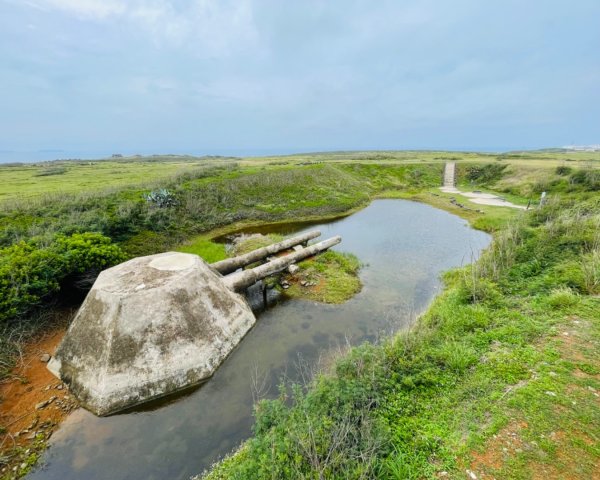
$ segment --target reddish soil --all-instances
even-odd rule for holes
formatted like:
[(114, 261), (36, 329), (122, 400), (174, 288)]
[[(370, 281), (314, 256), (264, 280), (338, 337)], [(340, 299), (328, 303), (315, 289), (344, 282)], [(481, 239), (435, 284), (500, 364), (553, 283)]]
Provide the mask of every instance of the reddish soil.
[(65, 328), (60, 328), (49, 333), (37, 341), (28, 345), (25, 349), (22, 360), (14, 370), (12, 376), (5, 380), (0, 386), (0, 424), (5, 429), (0, 436), (0, 452), (5, 452), (17, 446), (23, 446), (32, 443), (36, 437), (45, 439), (49, 438), (55, 428), (76, 406), (75, 399), (70, 395), (66, 386), (47, 369), (47, 364), (39, 359), (45, 353), (52, 355), (65, 333)]
[(492, 474), (482, 473), (490, 470), (494, 471), (500, 469), (506, 460), (511, 456), (519, 449), (524, 446), (519, 434), (522, 429), (526, 429), (528, 426), (526, 422), (512, 422), (491, 438), (486, 445), (486, 450), (482, 452), (474, 452), (472, 456), (473, 460), (470, 467), (471, 471), (477, 472), (477, 478), (482, 479), (490, 479), (494, 478)]

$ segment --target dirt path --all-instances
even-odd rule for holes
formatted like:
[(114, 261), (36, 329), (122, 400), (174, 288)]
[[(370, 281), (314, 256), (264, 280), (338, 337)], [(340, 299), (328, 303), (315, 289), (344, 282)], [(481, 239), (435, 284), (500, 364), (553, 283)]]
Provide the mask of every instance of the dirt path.
[(458, 194), (468, 198), (470, 202), (477, 204), (495, 206), (499, 206), (526, 210), (526, 207), (514, 204), (508, 201), (503, 198), (493, 194), (478, 192), (462, 192), (455, 187), (455, 162), (449, 162), (445, 164), (444, 175), (444, 185), (439, 189), (445, 193), (449, 193)]
[(13, 371), (12, 375), (0, 385), (0, 423), (2, 427), (0, 438), (0, 452), (2, 464), (2, 478), (17, 478), (28, 471), (37, 456), (58, 425), (77, 405), (75, 399), (69, 393), (67, 387), (47, 370), (45, 354), (52, 355), (65, 333), (65, 328), (59, 328), (47, 334), (42, 338), (26, 347), (22, 361)]

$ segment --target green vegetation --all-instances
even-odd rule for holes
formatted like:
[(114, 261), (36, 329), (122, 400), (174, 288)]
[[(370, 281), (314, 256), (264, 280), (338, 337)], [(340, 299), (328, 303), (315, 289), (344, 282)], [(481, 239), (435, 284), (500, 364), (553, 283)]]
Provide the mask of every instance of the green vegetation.
[[(288, 297), (293, 298), (305, 299), (324, 303), (339, 304), (344, 302), (353, 297), (362, 287), (358, 274), (360, 267), (360, 262), (355, 255), (330, 250), (317, 256), (297, 263), (299, 270), (293, 274), (283, 273), (274, 275), (265, 279), (268, 284), (277, 285), (279, 290)], [(276, 234), (252, 234), (242, 235), (235, 240), (230, 251), (229, 256), (241, 255), (283, 240), (283, 236)], [(199, 237), (190, 246), (182, 247), (181, 251), (197, 253), (205, 258), (212, 258), (217, 259), (225, 249), (223, 244), (214, 243)], [(227, 255), (223, 252), (223, 258)], [(287, 284), (285, 288), (281, 284)]]
[(298, 263), (300, 270), (296, 274), (285, 276), (291, 286), (284, 292), (288, 297), (306, 299), (324, 303), (339, 304), (348, 300), (358, 293), (362, 287), (358, 274), (360, 267), (360, 263), (357, 257), (351, 254), (333, 251), (328, 251), (314, 258)]
[(110, 239), (94, 232), (67, 236), (57, 235), (53, 242), (47, 246), (36, 239), (32, 239), (27, 242), (22, 241), (0, 250), (0, 322), (4, 322), (12, 318), (21, 316), (28, 312), (51, 294), (57, 292), (64, 283), (72, 284), (83, 275), (92, 272), (98, 272), (107, 267), (124, 260), (125, 256), (118, 246), (111, 244)]
[(213, 263), (224, 259), (228, 256), (225, 248), (225, 244), (221, 243), (217, 243), (212, 241), (204, 235), (200, 235), (185, 243), (178, 247), (178, 251), (185, 253), (193, 253), (203, 258), (207, 263)]
[[(441, 165), (331, 165), (318, 164), (298, 167), (280, 166), (267, 169), (253, 167), (241, 168), (235, 166), (202, 168), (184, 173), (163, 183), (156, 182), (122, 190), (3, 202), (0, 206), (0, 247), (8, 248), (3, 266), (1, 283), (10, 285), (20, 306), (6, 310), (2, 318), (21, 315), (59, 289), (59, 281), (44, 278), (42, 288), (36, 279), (33, 286), (29, 284), (30, 275), (25, 274), (15, 278), (11, 273), (17, 262), (34, 265), (41, 264), (39, 248), (56, 244), (64, 236), (93, 232), (109, 238), (129, 256), (139, 256), (176, 248), (195, 235), (220, 227), (253, 222), (266, 222), (338, 216), (365, 205), (381, 190), (416, 188), (436, 185), (441, 171)], [(180, 250), (201, 254), (208, 262), (222, 258), (225, 251), (203, 236), (182, 246)], [(32, 245), (17, 252), (9, 249), (23, 240)], [(54, 277), (52, 266), (46, 275)], [(25, 295), (29, 290), (40, 293)], [(112, 263), (123, 258), (115, 256)]]
[(253, 234), (249, 235), (242, 235), (236, 239), (231, 252), (231, 256), (243, 255), (257, 249), (268, 246), (283, 240), (283, 236), (276, 234), (270, 234), (266, 235), (258, 234)]
[[(536, 465), (550, 466), (558, 479), (570, 468), (586, 479), (598, 464), (598, 415), (597, 402), (599, 355), (600, 230), (598, 195), (600, 180), (597, 153), (559, 151), (513, 152), (498, 155), (460, 152), (341, 152), (241, 159), (172, 156), (0, 166), (0, 362), (3, 378), (9, 372), (19, 345), (46, 319), (45, 311), (64, 287), (89, 283), (97, 271), (129, 257), (175, 249), (198, 254), (210, 262), (225, 258), (225, 248), (210, 239), (248, 225), (339, 217), (365, 206), (375, 197), (402, 198), (423, 201), (466, 218), (477, 228), (496, 233), (494, 244), (476, 265), (447, 274), (447, 288), (413, 329), (377, 346), (362, 345), (338, 361), (331, 372), (316, 377), (310, 386), (281, 386), (281, 398), (257, 404), (255, 436), (214, 470), (209, 478), (433, 478), (443, 470), (460, 479), (468, 468), (501, 478), (527, 478)], [(548, 205), (520, 216), (514, 209), (470, 205), (467, 199), (455, 196), (470, 209), (460, 209), (438, 188), (444, 162), (457, 161), (459, 184), (500, 192), (521, 205), (545, 191), (551, 193)], [(319, 301), (339, 301), (356, 292), (357, 259), (330, 253), (303, 264), (305, 276), (327, 275), (331, 291), (305, 289)], [(498, 461), (488, 462), (490, 443), (509, 434), (512, 439), (517, 421), (520, 447)]]
[[(415, 326), (378, 346), (364, 344), (338, 360), (330, 371), (316, 376), (310, 385), (282, 385), (278, 399), (261, 401), (256, 407), (254, 434), (237, 452), (216, 466), (207, 479), (278, 478), (438, 478), (440, 474), (463, 479), (466, 470), (499, 478), (530, 478), (542, 466), (560, 477), (591, 478), (599, 463), (600, 411), (597, 403), (600, 327), (600, 301), (583, 281), (585, 257), (599, 253), (600, 198), (585, 202), (557, 201), (524, 215), (501, 232), (476, 264), (446, 274), (447, 288)], [(500, 438), (512, 442), (510, 451), (494, 444)]]
[(508, 165), (504, 163), (488, 163), (490, 164), (476, 165), (470, 165), (466, 167), (465, 177), (472, 183), (484, 185), (489, 184), (498, 180), (503, 176), (505, 170), (507, 169)]

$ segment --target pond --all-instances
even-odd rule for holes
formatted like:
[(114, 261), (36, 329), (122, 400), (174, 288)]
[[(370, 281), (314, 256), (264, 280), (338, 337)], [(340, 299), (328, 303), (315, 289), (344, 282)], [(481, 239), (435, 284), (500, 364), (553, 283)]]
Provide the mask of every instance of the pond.
[(322, 239), (341, 234), (343, 241), (335, 249), (355, 253), (364, 264), (360, 274), (364, 289), (343, 305), (327, 305), (301, 300), (283, 300), (257, 314), (258, 322), (209, 381), (191, 393), (160, 405), (153, 409), (99, 419), (81, 408), (69, 416), (52, 438), (50, 447), (43, 456), (42, 467), (29, 475), (28, 479), (111, 479), (185, 479), (204, 470), (251, 434), (253, 397), (257, 391), (268, 396), (276, 396), (280, 378), (299, 379), (299, 364), (313, 365), (330, 352), (350, 344), (372, 341), (406, 327), (424, 310), (440, 288), (440, 273), (450, 268), (470, 263), (490, 241), (490, 236), (470, 228), (464, 219), (426, 205), (404, 200), (376, 200), (369, 207), (348, 217), (328, 223), (303, 227), (281, 225), (276, 228), (285, 234), (317, 228), (322, 231)]

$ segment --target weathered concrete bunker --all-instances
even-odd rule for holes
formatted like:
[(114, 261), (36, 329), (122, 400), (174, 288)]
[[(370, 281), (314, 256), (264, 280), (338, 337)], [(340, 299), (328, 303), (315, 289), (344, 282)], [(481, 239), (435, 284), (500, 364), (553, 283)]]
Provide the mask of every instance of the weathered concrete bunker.
[(107, 415), (189, 387), (208, 379), (254, 324), (256, 319), (244, 296), (237, 293), (267, 276), (282, 270), (291, 264), (322, 251), (342, 240), (338, 237), (306, 247), (251, 269), (238, 271), (223, 277), (219, 271), (230, 272), (280, 251), (305, 243), (320, 232), (312, 232), (211, 266), (196, 255), (172, 252), (136, 258), (101, 272), (78, 312), (48, 368), (65, 382), (84, 407), (99, 415)]

